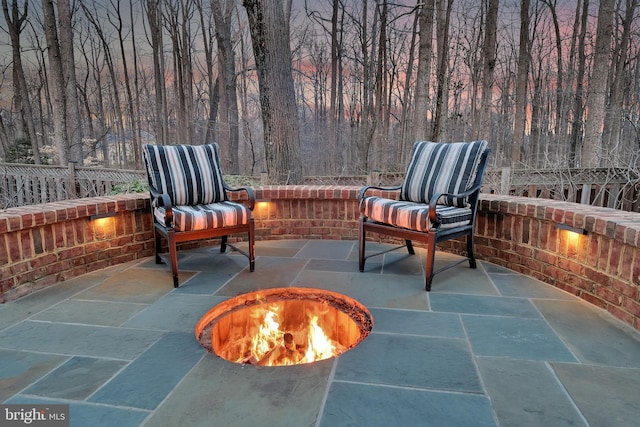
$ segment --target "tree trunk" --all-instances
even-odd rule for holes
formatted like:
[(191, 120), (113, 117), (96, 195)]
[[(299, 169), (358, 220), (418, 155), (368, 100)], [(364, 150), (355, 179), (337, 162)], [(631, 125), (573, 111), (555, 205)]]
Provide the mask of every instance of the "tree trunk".
[(411, 101), (410, 97), (411, 89), (411, 83), (413, 76), (413, 70), (415, 58), (415, 49), (418, 32), (418, 26), (420, 13), (420, 9), (417, 5), (412, 28), (409, 54), (407, 62), (407, 70), (405, 76), (403, 95), (401, 101), (402, 107), (400, 123), (401, 127), (401, 131), (400, 144), (398, 148), (399, 155), (398, 160), (401, 165), (407, 164), (408, 153), (411, 141), (408, 139), (414, 135), (409, 131), (411, 124), (409, 117), (409, 113), (411, 109)]
[(574, 167), (579, 165), (578, 149), (581, 145), (583, 138), (584, 120), (583, 122), (584, 113), (583, 106), (584, 84), (584, 79), (586, 63), (586, 54), (585, 49), (587, 20), (588, 19), (589, 0), (584, 0), (580, 27), (580, 33), (578, 37), (578, 46), (577, 50), (578, 60), (576, 79), (576, 91), (574, 96), (573, 111), (573, 121), (569, 152), (569, 166)]
[(243, 4), (247, 11), (257, 71), (264, 132), (264, 140), (268, 179), (272, 184), (301, 184), (303, 180), (300, 146), (299, 126), (292, 71), (289, 32), (290, 3), (282, 0), (245, 0)]
[(124, 80), (126, 97), (125, 102), (127, 107), (129, 130), (131, 138), (133, 157), (133, 162), (136, 169), (142, 169), (141, 146), (138, 137), (136, 115), (136, 111), (134, 107), (134, 100), (131, 88), (127, 58), (127, 53), (125, 49), (124, 40), (123, 20), (120, 8), (120, 2), (115, 3), (116, 11), (116, 19), (115, 24), (118, 35), (119, 44), (122, 63), (122, 71)]
[(116, 144), (116, 153), (117, 163), (122, 166), (127, 157), (127, 150), (125, 138), (124, 121), (124, 116), (120, 100), (120, 86), (116, 68), (111, 51), (111, 47), (97, 13), (93, 13), (83, 4), (81, 4), (87, 18), (92, 25), (95, 33), (101, 43), (103, 49), (104, 57), (111, 83), (109, 90), (111, 98), (111, 104), (114, 108), (112, 121), (115, 125), (115, 133), (118, 138), (118, 144)]
[(565, 133), (564, 118), (562, 114), (564, 110), (564, 96), (563, 98), (564, 89), (563, 76), (564, 72), (562, 48), (562, 37), (560, 31), (560, 25), (556, 8), (557, 0), (544, 0), (552, 15), (555, 36), (557, 69), (556, 74), (556, 119), (555, 130), (556, 138), (563, 138)]
[(607, 77), (610, 64), (610, 49), (613, 31), (613, 19), (615, 0), (600, 0), (597, 24), (597, 28), (593, 62), (593, 67), (587, 95), (587, 118), (585, 122), (585, 132), (582, 156), (582, 167), (595, 167), (599, 166), (602, 155), (601, 151), (602, 133), (608, 86)]
[(342, 152), (338, 145), (338, 136), (337, 127), (338, 123), (337, 110), (338, 65), (339, 59), (341, 52), (341, 48), (339, 45), (339, 39), (338, 34), (340, 30), (338, 25), (339, 7), (339, 0), (332, 0), (332, 6), (331, 29), (330, 39), (331, 37), (331, 56), (330, 71), (331, 75), (329, 109), (329, 148), (332, 152), (332, 156), (337, 156)]
[(434, 0), (425, 0), (419, 10), (419, 34), (418, 63), (416, 79), (414, 125), (415, 132), (414, 137), (414, 141), (420, 141), (428, 139), (429, 126), (427, 117), (429, 101), (429, 92), (431, 75), (431, 59), (433, 52), (433, 47), (432, 43), (433, 35), (434, 5)]
[(511, 165), (515, 168), (520, 166), (522, 148), (524, 144), (524, 140), (527, 117), (527, 91), (529, 76), (530, 55), (529, 46), (529, 0), (522, 0), (520, 14), (520, 27), (519, 46), (517, 76), (516, 81), (515, 104), (514, 131), (511, 158)]
[[(23, 25), (28, 16), (26, 2), (24, 8), (24, 12), (20, 14), (17, 3), (17, 1), (13, 0), (10, 11), (6, 0), (2, 0), (2, 5), (5, 18), (10, 36), (11, 42), (13, 66), (13, 80), (14, 102), (17, 109), (20, 113), (20, 123), (24, 123), (24, 127), (31, 144), (34, 163), (38, 165), (42, 163), (39, 150), (38, 138), (34, 120), (34, 116), (29, 97), (26, 80), (22, 63), (20, 39)], [(2, 133), (6, 136), (6, 131)], [(23, 127), (19, 125), (19, 129)]]
[(219, 78), (222, 83), (222, 96), (225, 108), (220, 112), (221, 136), (224, 135), (227, 151), (227, 159), (229, 163), (229, 168), (227, 172), (236, 175), (240, 173), (239, 156), (239, 125), (236, 80), (235, 57), (231, 39), (231, 23), (233, 7), (232, 2), (222, 2), (218, 0), (211, 2), (212, 12), (215, 21), (218, 52), (218, 62)]
[(630, 37), (633, 20), (638, 0), (626, 0), (626, 8), (623, 23), (623, 29), (618, 46), (614, 51), (614, 57), (615, 65), (605, 116), (604, 127), (603, 144), (606, 153), (609, 153), (613, 158), (615, 164), (618, 164), (618, 158), (621, 153), (620, 140), (620, 133), (621, 123), (623, 119), (621, 114), (624, 94), (623, 85), (625, 82), (627, 65), (629, 61), (629, 51)]
[(494, 73), (496, 62), (496, 50), (497, 20), (499, 4), (499, 0), (488, 0), (488, 6), (485, 24), (485, 34), (483, 44), (483, 77), (482, 84), (481, 121), (480, 129), (482, 136), (478, 135), (477, 138), (490, 139), (491, 135), (492, 103)]
[(53, 112), (54, 142), (56, 149), (58, 164), (64, 166), (68, 165), (69, 155), (69, 144), (66, 132), (67, 128), (67, 117), (65, 105), (65, 82), (59, 45), (58, 36), (58, 32), (54, 9), (53, 0), (42, 0), (45, 36), (47, 41), (47, 48), (50, 72), (52, 80), (53, 92), (52, 106)]
[(205, 58), (205, 76), (207, 83), (208, 105), (208, 116), (206, 120), (204, 142), (209, 143), (217, 140), (216, 125), (219, 101), (218, 79), (214, 76), (213, 43), (213, 31), (214, 25), (212, 24), (210, 16), (205, 19), (205, 15), (209, 15), (205, 11), (203, 0), (197, 0), (195, 3), (199, 13), (202, 36), (203, 49)]
[(70, 5), (68, 0), (58, 0), (58, 12), (60, 40), (60, 53), (61, 57), (64, 82), (65, 98), (65, 104), (67, 119), (67, 135), (69, 146), (69, 153), (70, 160), (74, 161), (79, 165), (83, 165), (84, 156), (83, 151), (83, 135), (81, 115), (78, 101), (77, 82), (75, 71), (76, 67), (75, 61), (73, 37), (72, 18)]
[(163, 14), (160, 0), (145, 0), (145, 5), (147, 9), (147, 17), (150, 29), (150, 41), (152, 49), (154, 82), (156, 103), (155, 108), (155, 120), (156, 142), (160, 145), (168, 144), (168, 109), (166, 95), (164, 67), (164, 62), (163, 33), (162, 24)]
[(447, 0), (446, 7), (443, 0), (437, 0), (437, 11), (436, 15), (437, 27), (437, 52), (438, 56), (437, 75), (436, 108), (431, 139), (433, 141), (439, 141), (444, 130), (446, 119), (448, 115), (448, 90), (449, 80), (447, 75), (448, 71), (449, 51), (449, 30), (451, 11), (453, 0)]

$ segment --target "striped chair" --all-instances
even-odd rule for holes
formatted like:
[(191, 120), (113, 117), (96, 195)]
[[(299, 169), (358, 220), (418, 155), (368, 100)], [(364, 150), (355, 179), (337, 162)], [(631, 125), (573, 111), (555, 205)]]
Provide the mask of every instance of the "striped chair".
[[(143, 145), (143, 151), (151, 197), (151, 207), (154, 225), (156, 263), (161, 263), (164, 257), (161, 253), (161, 236), (167, 241), (175, 288), (179, 286), (177, 262), (177, 244), (183, 242), (221, 237), (221, 252), (225, 252), (227, 245), (249, 258), (250, 271), (254, 271), (254, 221), (252, 215), (255, 200), (252, 188), (231, 188), (224, 182), (220, 168), (218, 145), (214, 143), (200, 146), (184, 145), (171, 146)], [(241, 250), (227, 241), (229, 235), (247, 232), (249, 246), (247, 252)], [(246, 193), (247, 205), (230, 201), (227, 196), (229, 191), (242, 191)]]
[[(458, 264), (464, 260), (434, 271), (435, 247), (437, 243), (454, 238), (466, 236), (467, 258), (471, 268), (477, 268), (474, 252), (474, 229), (478, 200), (489, 152), (486, 141), (451, 143), (419, 142), (414, 144), (411, 158), (403, 183), (395, 187), (383, 187), (369, 186), (362, 188), (359, 194), (359, 204), (361, 216), (359, 222), (359, 270), (364, 272), (364, 265), (367, 258), (405, 247), (414, 255), (413, 240), (424, 243), (428, 249), (425, 274), (426, 278), (426, 290), (430, 292), (433, 275)], [(406, 244), (366, 256), (365, 246), (367, 231), (403, 239)], [(398, 199), (391, 199), (368, 194), (371, 190), (398, 191)]]

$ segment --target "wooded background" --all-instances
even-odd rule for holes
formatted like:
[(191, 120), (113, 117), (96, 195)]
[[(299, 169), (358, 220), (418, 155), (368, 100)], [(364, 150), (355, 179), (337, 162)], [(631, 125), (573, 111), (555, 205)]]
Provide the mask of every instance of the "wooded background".
[(224, 173), (256, 176), (265, 170), (273, 183), (299, 183), (308, 175), (346, 175), (405, 170), (412, 143), (418, 140), (451, 141), (486, 139), (492, 149), (491, 166), (538, 169), (585, 167), (618, 167), (636, 170), (640, 167), (640, 23), (636, 0), (511, 0), (427, 0), (390, 2), (386, 0), (244, 0), (56, 0), (2, 0), (4, 18), (0, 40), (0, 162), (98, 166), (109, 168), (142, 169), (141, 144), (148, 142), (162, 144), (219, 142), (222, 149)]

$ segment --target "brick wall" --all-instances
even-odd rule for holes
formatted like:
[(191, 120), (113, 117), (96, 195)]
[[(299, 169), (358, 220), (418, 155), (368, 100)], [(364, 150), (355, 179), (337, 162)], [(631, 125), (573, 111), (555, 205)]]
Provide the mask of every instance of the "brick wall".
[[(0, 212), (0, 302), (11, 300), (53, 284), (93, 271), (113, 265), (153, 255), (153, 237), (148, 198), (137, 194), (79, 199), (61, 202), (12, 208)], [(92, 221), (91, 216), (110, 213), (115, 216)]]
[[(482, 195), (477, 222), (476, 249), (479, 258), (531, 276), (571, 293), (610, 312), (616, 317), (640, 330), (640, 214), (549, 200), (491, 195)], [(8, 209), (0, 213), (0, 301), (9, 300), (64, 280), (112, 265), (150, 256), (153, 252), (153, 236), (148, 197), (145, 193), (85, 199)], [(284, 239), (357, 239), (357, 195), (360, 187), (314, 186), (265, 186), (254, 188), (257, 201), (254, 211), (257, 240)], [(452, 241), (441, 244), (439, 248), (450, 252), (463, 253), (463, 242)], [(587, 235), (578, 235), (556, 228), (558, 223), (586, 229)], [(91, 215), (108, 212), (116, 215), (103, 223), (89, 219)]]

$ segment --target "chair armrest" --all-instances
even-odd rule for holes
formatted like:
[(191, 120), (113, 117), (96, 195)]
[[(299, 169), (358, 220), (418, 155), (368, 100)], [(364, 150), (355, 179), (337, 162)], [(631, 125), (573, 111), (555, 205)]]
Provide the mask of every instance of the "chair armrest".
[(476, 195), (476, 199), (479, 194), (481, 187), (480, 183), (475, 186), (464, 192), (456, 194), (450, 193), (437, 193), (433, 195), (429, 202), (429, 217), (431, 222), (436, 225), (441, 224), (436, 214), (436, 207), (439, 200), (443, 197), (467, 198), (471, 199), (474, 194)]
[(366, 186), (361, 189), (358, 196), (358, 201), (360, 201), (364, 198), (367, 191), (372, 190), (393, 191), (398, 191), (402, 188), (401, 184), (396, 186), (388, 187), (370, 186)]
[(161, 193), (149, 184), (150, 193), (151, 197), (151, 204), (152, 212), (154, 207), (163, 207), (165, 210), (165, 222), (164, 226), (168, 228), (173, 227), (173, 218), (172, 203), (170, 198), (168, 194)]
[(242, 187), (234, 188), (229, 186), (225, 183), (224, 182), (224, 187), (226, 191), (231, 192), (239, 192), (243, 191), (247, 193), (247, 207), (251, 210), (253, 210), (255, 205), (255, 196), (252, 188), (250, 187)]

